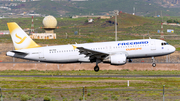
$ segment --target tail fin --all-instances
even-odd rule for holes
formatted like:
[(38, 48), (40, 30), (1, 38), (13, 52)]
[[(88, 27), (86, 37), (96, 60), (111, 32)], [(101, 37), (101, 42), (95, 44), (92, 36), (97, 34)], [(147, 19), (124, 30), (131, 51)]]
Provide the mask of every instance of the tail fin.
[(33, 41), (23, 30), (19, 27), (17, 23), (13, 22), (9, 23), (7, 23), (10, 33), (12, 40), (16, 51), (17, 50), (24, 49), (32, 48), (41, 47)]

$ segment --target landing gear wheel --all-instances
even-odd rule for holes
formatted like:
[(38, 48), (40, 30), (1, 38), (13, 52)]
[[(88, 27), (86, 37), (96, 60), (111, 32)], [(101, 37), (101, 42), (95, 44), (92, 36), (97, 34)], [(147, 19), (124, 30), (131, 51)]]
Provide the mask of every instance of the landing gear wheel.
[(127, 61), (131, 63), (132, 61), (132, 59), (130, 59)]
[(155, 67), (156, 67), (156, 63), (153, 63), (152, 66)]
[(94, 69), (95, 72), (98, 72), (99, 71), (99, 67), (97, 66), (95, 66)]

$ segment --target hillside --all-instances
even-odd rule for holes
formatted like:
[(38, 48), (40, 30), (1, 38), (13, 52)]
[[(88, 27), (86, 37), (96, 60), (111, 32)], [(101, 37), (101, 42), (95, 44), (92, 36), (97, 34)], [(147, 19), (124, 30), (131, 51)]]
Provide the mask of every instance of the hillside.
[[(32, 2), (18, 3), (18, 5), (16, 7), (12, 6), (11, 5), (12, 11), (7, 11), (6, 12), (20, 14), (24, 12), (30, 13), (33, 12), (41, 14), (51, 15), (58, 16), (62, 15), (63, 16), (82, 15), (90, 15), (88, 14), (103, 15), (108, 13), (112, 13), (108, 11), (110, 11), (117, 10), (133, 14), (133, 7), (135, 7), (136, 16), (137, 15), (141, 15), (145, 16), (145, 15), (149, 16), (160, 15), (160, 11), (162, 10), (163, 11), (163, 15), (167, 15), (176, 16), (180, 15), (178, 12), (179, 12), (179, 9), (177, 8), (166, 8), (159, 4), (155, 1), (149, 0), (125, 0), (110, 0), (112, 1), (106, 0), (90, 0), (82, 2), (72, 1), (68, 0), (67, 2), (66, 0), (60, 1), (41, 0), (41, 1)], [(5, 11), (1, 11), (2, 15)]]
[[(107, 19), (93, 18), (95, 22), (91, 23), (87, 23), (87, 18), (80, 18), (74, 19), (64, 17), (66, 18), (57, 18), (58, 24), (59, 29), (55, 29), (55, 33), (57, 33), (57, 40), (34, 40), (38, 43), (43, 44), (74, 44), (75, 42), (80, 43), (98, 42), (109, 41), (114, 41), (114, 31), (115, 27), (114, 26), (115, 22), (114, 21), (114, 17)], [(151, 38), (155, 38), (160, 39), (160, 36), (151, 36), (154, 35), (162, 35), (159, 33), (157, 33), (157, 30), (161, 30), (161, 20), (160, 18), (148, 17), (132, 16), (134, 15), (123, 13), (122, 13), (117, 17), (118, 25), (118, 40), (123, 40), (142, 39), (144, 35), (145, 38), (149, 38), (148, 34)], [(26, 28), (31, 28), (31, 18), (6, 18), (0, 20), (0, 30), (8, 30), (6, 23), (9, 22), (17, 22), (23, 29)], [(164, 26), (163, 30), (165, 35), (180, 35), (180, 28), (177, 26)], [(45, 31), (39, 27), (43, 27), (42, 22), (43, 18), (41, 17), (35, 17), (34, 20), (35, 32), (39, 32), (40, 33)], [(180, 37), (176, 36), (172, 36), (172, 37), (169, 36), (164, 39), (169, 43), (176, 46), (177, 47), (179, 47), (180, 39)], [(8, 42), (6, 43), (11, 43), (11, 39), (9, 35), (4, 35), (6, 36), (0, 36), (0, 41), (1, 43)], [(167, 29), (174, 29), (175, 33), (166, 33)], [(164, 20), (171, 19), (171, 18), (180, 20), (178, 17), (165, 17)], [(74, 32), (77, 31), (79, 35), (75, 35)], [(68, 34), (68, 38), (66, 40), (66, 33)]]

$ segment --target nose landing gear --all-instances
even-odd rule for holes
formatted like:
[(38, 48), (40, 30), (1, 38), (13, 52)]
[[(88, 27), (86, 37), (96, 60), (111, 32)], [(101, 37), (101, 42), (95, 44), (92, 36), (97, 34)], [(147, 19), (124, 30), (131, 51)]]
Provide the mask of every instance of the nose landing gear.
[(156, 61), (154, 57), (152, 57), (152, 62), (153, 60), (152, 66), (155, 67), (156, 67), (156, 62), (155, 64)]
[(130, 59), (127, 61), (131, 63), (132, 61), (132, 59)]
[(152, 66), (155, 67), (156, 67), (156, 63), (152, 63)]

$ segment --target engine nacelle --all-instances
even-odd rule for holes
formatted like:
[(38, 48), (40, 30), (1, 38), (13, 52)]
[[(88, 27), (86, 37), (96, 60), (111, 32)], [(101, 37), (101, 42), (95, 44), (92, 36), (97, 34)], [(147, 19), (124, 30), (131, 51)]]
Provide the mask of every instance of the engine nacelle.
[(115, 54), (110, 56), (106, 58), (103, 62), (107, 63), (111, 63), (111, 65), (121, 65), (126, 64), (126, 55), (122, 53), (120, 54)]

